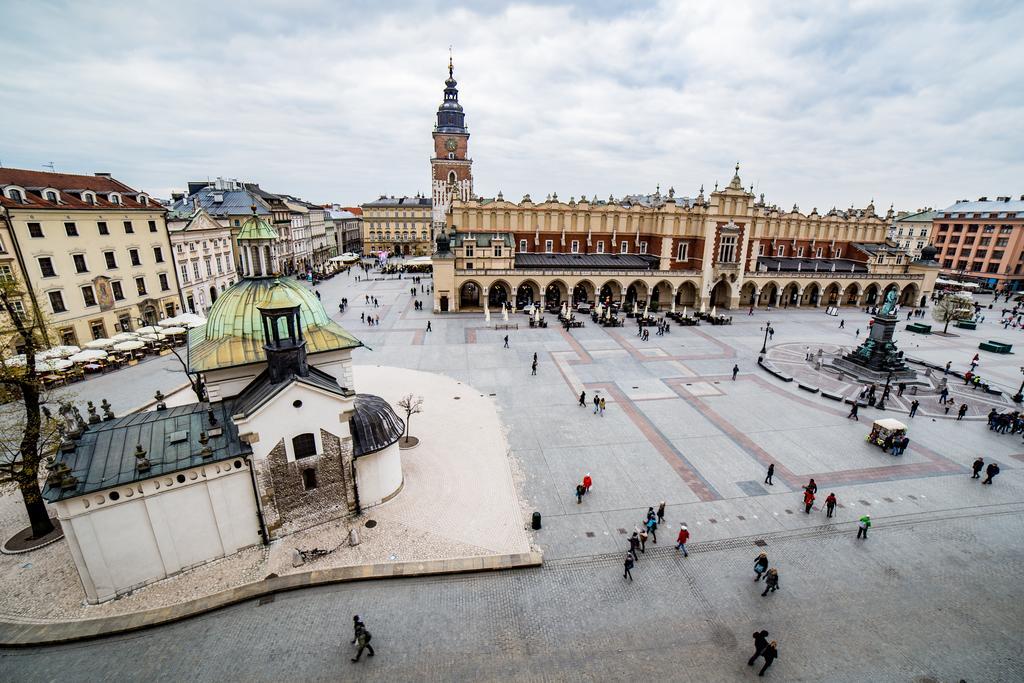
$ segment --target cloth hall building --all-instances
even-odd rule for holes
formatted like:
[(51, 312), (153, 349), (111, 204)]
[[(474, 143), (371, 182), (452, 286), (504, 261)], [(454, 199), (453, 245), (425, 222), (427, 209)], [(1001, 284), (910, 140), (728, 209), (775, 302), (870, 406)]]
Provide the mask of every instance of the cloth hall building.
[(468, 156), (468, 131), (450, 63), (449, 75), (434, 129), (435, 156), (431, 160), (436, 247), (433, 257), (435, 312), (448, 312), (500, 307), (504, 301), (519, 308), (536, 301), (550, 304), (604, 301), (666, 309), (676, 306), (707, 307), (865, 305), (881, 302), (888, 291), (896, 288), (903, 305), (922, 305), (932, 290), (937, 273), (933, 249), (926, 247), (918, 259), (886, 238), (895, 215), (891, 208), (886, 216), (877, 215), (873, 203), (859, 209), (801, 212), (796, 205), (787, 212), (742, 186), (738, 163), (729, 185), (705, 195), (703, 186), (695, 197), (677, 196), (674, 190), (602, 200), (583, 197), (560, 201), (556, 193), (537, 203), (527, 194), (518, 203), (473, 195), (472, 161)]

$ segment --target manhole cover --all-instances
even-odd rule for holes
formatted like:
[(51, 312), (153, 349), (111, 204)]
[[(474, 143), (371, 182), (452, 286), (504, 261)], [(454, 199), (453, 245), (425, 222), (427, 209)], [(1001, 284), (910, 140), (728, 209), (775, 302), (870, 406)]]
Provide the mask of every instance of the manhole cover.
[(763, 539), (759, 539), (755, 541), (754, 540), (754, 545), (761, 547), (764, 547), (768, 544)]
[(377, 524), (376, 520), (371, 519), (366, 521), (364, 526), (367, 528), (374, 528)]

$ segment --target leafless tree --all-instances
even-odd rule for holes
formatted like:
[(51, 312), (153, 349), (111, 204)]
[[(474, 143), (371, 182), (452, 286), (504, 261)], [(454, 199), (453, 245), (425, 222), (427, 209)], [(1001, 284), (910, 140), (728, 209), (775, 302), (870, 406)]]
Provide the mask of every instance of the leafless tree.
[(403, 442), (408, 444), (409, 440), (409, 427), (412, 415), (417, 414), (422, 412), (423, 400), (422, 396), (415, 396), (411, 393), (406, 395), (398, 401), (398, 406), (406, 413), (406, 433)]
[[(41, 460), (56, 446), (57, 422), (44, 408), (45, 400), (42, 380), (37, 370), (37, 353), (49, 347), (46, 321), (30, 294), (30, 307), (23, 307), (24, 293), (15, 278), (0, 282), (0, 348), (0, 385), (11, 402), (4, 406), (0, 444), (0, 481), (13, 481), (20, 490), (35, 538), (47, 535), (53, 528), (42, 494), (39, 482)], [(19, 346), (24, 349), (25, 363), (9, 362)], [(19, 402), (24, 414), (19, 415), (14, 402)]]
[(950, 321), (966, 320), (972, 317), (974, 310), (974, 305), (973, 300), (957, 293), (948, 293), (939, 301), (933, 306), (932, 311), (933, 316), (936, 321), (945, 323), (943, 333), (947, 332)]

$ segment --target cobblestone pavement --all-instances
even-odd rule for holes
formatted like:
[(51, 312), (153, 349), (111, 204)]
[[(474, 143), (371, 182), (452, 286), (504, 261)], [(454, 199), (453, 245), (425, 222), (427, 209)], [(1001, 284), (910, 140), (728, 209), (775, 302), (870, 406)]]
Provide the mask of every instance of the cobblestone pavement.
[[(437, 681), (744, 680), (757, 674), (744, 663), (751, 653), (751, 632), (764, 627), (779, 644), (780, 656), (765, 677), (785, 681), (1012, 681), (1024, 678), (1024, 664), (1019, 656), (1019, 629), (1024, 617), (1017, 574), (1024, 557), (1020, 545), (1004, 542), (1024, 535), (1022, 515), (972, 510), (963, 516), (921, 521), (896, 518), (871, 530), (869, 540), (857, 540), (849, 522), (802, 533), (766, 535), (764, 548), (780, 576), (780, 590), (764, 598), (753, 580), (754, 539), (694, 544), (685, 560), (664, 544), (640, 556), (632, 582), (623, 580), (620, 554), (550, 562), (542, 569), (467, 576), (342, 585), (277, 596), (272, 603), (251, 602), (178, 624), (107, 640), (45, 649), (0, 652), (0, 675), (16, 681), (174, 680), (217, 681)], [(352, 664), (351, 614), (360, 614), (371, 631), (377, 656)]]
[[(149, 655), (129, 658), (148, 675), (175, 677), (203, 669), (226, 678), (261, 678), (264, 668), (286, 678), (332, 678), (348, 673), (334, 647), (353, 610), (373, 608), (390, 636), (379, 635), (382, 656), (373, 663), (393, 678), (608, 678), (640, 674), (655, 679), (729, 680), (750, 673), (740, 660), (756, 622), (741, 579), (753, 557), (750, 536), (765, 536), (787, 559), (780, 594), (754, 600), (759, 615), (772, 604), (770, 630), (779, 633), (782, 656), (769, 674), (789, 680), (906, 680), (930, 675), (942, 680), (1019, 680), (1011, 624), (1019, 628), (1021, 591), (1011, 581), (1020, 559), (1023, 446), (1019, 436), (995, 435), (980, 420), (956, 421), (922, 414), (910, 421), (911, 448), (898, 459), (864, 442), (873, 418), (899, 414), (863, 408), (856, 423), (839, 404), (776, 380), (755, 365), (768, 319), (775, 330), (773, 344), (850, 345), (870, 316), (843, 308), (844, 330), (820, 308), (738, 314), (730, 327), (678, 328), (642, 343), (632, 328), (529, 329), (522, 314), (509, 319), (520, 328), (500, 331), (478, 314), (437, 315), (414, 310), (407, 279), (360, 282), (343, 275), (319, 286), (326, 308), (370, 348), (356, 350), (353, 361), (443, 373), (495, 397), (522, 480), (524, 501), (544, 515), (544, 528), (535, 535), (549, 565), (539, 572), (340, 588), (278, 598), (274, 605), (243, 606), (147, 634), (58, 650), (60, 657), (21, 653), (14, 660), (36, 662), (41, 679), (56, 674), (71, 651), (83, 665), (123, 667), (132, 642)], [(722, 544), (715, 552), (693, 554), (688, 565), (666, 556), (650, 571), (642, 558), (632, 586), (618, 586), (625, 535), (662, 499), (668, 505), (669, 533), (677, 520), (688, 522), (696, 543)], [(957, 337), (911, 335), (898, 328), (895, 339), (909, 355), (963, 370), (986, 338), (1014, 343), (1016, 334), (986, 323)], [(982, 352), (981, 374), (1012, 392), (1022, 378), (1016, 358)], [(1003, 471), (991, 488), (968, 478), (969, 464), (979, 455), (998, 461)], [(837, 493), (842, 536), (831, 536), (819, 506), (829, 491)], [(877, 525), (869, 545), (853, 546), (852, 521), (869, 511)], [(799, 489), (812, 476), (819, 485), (818, 500), (811, 515), (803, 514)], [(576, 404), (581, 390), (607, 398), (604, 417)], [(594, 476), (594, 490), (578, 505), (571, 491), (586, 471)], [(266, 614), (273, 633), (249, 638), (260, 629), (245, 610)], [(973, 510), (1006, 515), (952, 520)], [(776, 463), (774, 486), (763, 483), (768, 463)], [(360, 323), (360, 313), (381, 317), (379, 327)], [(339, 297), (349, 297), (349, 311), (337, 315)], [(366, 306), (365, 293), (379, 298), (380, 308)], [(539, 356), (538, 375), (529, 374), (534, 352)], [(192, 646), (167, 647), (168, 638)], [(430, 294), (416, 294), (430, 308)]]

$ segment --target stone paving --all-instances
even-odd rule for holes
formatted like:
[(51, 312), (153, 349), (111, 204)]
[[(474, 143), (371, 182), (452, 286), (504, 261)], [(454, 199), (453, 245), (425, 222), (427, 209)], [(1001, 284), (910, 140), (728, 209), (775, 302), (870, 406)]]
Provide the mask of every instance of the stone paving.
[[(213, 648), (204, 640), (203, 657), (241, 647), (246, 653), (205, 670), (222, 678), (277, 678), (327, 679), (348, 673), (334, 649), (352, 610), (379, 609), (390, 664), (378, 656), (382, 678), (475, 679), (590, 679), (642, 675), (655, 679), (733, 680), (750, 672), (740, 661), (763, 604), (784, 605), (767, 626), (786, 648), (770, 674), (788, 680), (960, 680), (1012, 680), (1021, 678), (1013, 625), (1020, 625), (1020, 590), (1012, 577), (1020, 563), (1021, 522), (1023, 445), (1019, 436), (995, 435), (979, 420), (958, 421), (922, 414), (910, 422), (911, 449), (895, 458), (864, 442), (873, 418), (895, 414), (862, 408), (860, 423), (848, 420), (843, 405), (778, 381), (756, 366), (765, 324), (771, 319), (775, 346), (852, 345), (871, 316), (844, 308), (845, 330), (819, 308), (739, 314), (731, 326), (680, 328), (642, 343), (631, 328), (529, 329), (522, 314), (511, 317), (520, 329), (496, 330), (479, 314), (438, 315), (414, 310), (408, 280), (356, 281), (343, 275), (319, 286), (328, 311), (345, 295), (351, 308), (336, 318), (371, 348), (355, 351), (355, 362), (442, 373), (495, 397), (528, 505), (544, 515), (544, 528), (534, 536), (548, 563), (544, 570), (497, 576), (355, 586), (292, 596), (273, 605), (244, 606), (133, 638), (132, 643), (180, 674), (200, 668), (193, 656), (171, 661), (159, 648), (165, 634), (184, 640), (210, 632), (224, 635)], [(646, 578), (623, 589), (619, 568), (627, 533), (662, 499), (668, 504), (668, 536), (678, 520), (690, 525), (694, 543), (725, 544), (695, 563), (682, 564), (661, 545), (654, 562), (639, 562)], [(957, 330), (958, 337), (920, 336), (897, 330), (896, 340), (910, 355), (963, 370), (986, 338), (1013, 342), (1016, 334), (986, 322), (976, 331)], [(751, 603), (741, 587), (760, 536), (785, 547), (786, 572), (801, 572), (777, 594)], [(1013, 393), (1022, 376), (1014, 357), (982, 353), (982, 375)], [(834, 490), (842, 507), (827, 521), (818, 506), (807, 516), (800, 505), (800, 487), (814, 476), (820, 501)], [(967, 467), (979, 454), (999, 462), (1003, 472), (991, 488), (970, 480)], [(83, 663), (118, 656), (128, 639), (115, 639), (74, 651)], [(869, 553), (854, 553), (853, 521), (867, 511), (875, 521)], [(571, 491), (586, 471), (596, 480), (593, 491), (578, 505)], [(258, 644), (238, 642), (256, 623), (274, 627)], [(606, 398), (607, 412), (596, 417), (589, 402), (595, 391)], [(45, 651), (24, 656), (46, 677)], [(766, 465), (776, 463), (775, 486), (763, 484)], [(360, 312), (380, 316), (381, 326), (361, 325)], [(365, 307), (363, 293), (379, 297), (381, 308)], [(322, 629), (311, 642), (305, 618)], [(539, 358), (538, 376), (529, 375), (534, 352)], [(301, 620), (303, 636), (288, 635)], [(576, 404), (585, 389), (589, 407)], [(160, 677), (156, 663), (144, 673)]]

